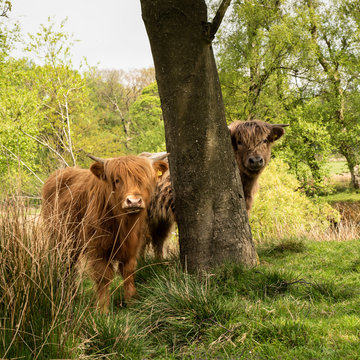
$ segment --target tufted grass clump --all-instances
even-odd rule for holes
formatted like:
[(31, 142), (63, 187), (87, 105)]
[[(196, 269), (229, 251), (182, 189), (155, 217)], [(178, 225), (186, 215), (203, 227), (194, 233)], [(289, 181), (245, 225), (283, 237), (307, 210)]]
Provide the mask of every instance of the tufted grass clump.
[(26, 201), (10, 196), (0, 201), (0, 353), (0, 358), (57, 358), (75, 353), (80, 340), (74, 336), (81, 322), (81, 317), (75, 305), (75, 299), (79, 291), (80, 282), (74, 282), (73, 270), (68, 272), (69, 262), (69, 255), (66, 249), (59, 246), (49, 238), (36, 213)]

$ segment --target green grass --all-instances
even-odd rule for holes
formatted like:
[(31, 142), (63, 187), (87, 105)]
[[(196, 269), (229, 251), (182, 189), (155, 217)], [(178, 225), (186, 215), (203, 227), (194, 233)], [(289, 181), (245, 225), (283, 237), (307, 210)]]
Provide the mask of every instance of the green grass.
[(106, 316), (89, 313), (79, 335), (82, 343), (86, 338), (83, 356), (111, 359), (182, 359), (205, 358), (226, 359), (230, 358), (261, 359), (360, 359), (360, 288), (359, 283), (360, 261), (360, 241), (338, 242), (317, 242), (301, 239), (288, 239), (278, 243), (263, 245), (258, 249), (262, 264), (255, 269), (246, 270), (239, 266), (230, 264), (221, 268), (205, 277), (199, 278), (182, 273), (177, 260), (173, 259), (165, 263), (152, 266), (148, 263), (141, 263), (137, 278), (139, 299), (129, 307), (121, 307), (121, 295), (114, 296), (111, 314)]
[(345, 161), (332, 161), (327, 164), (328, 168), (329, 167), (331, 179), (330, 181), (332, 185), (333, 189), (332, 193), (324, 196), (319, 196), (322, 200), (329, 203), (340, 202), (360, 202), (360, 191), (355, 189), (351, 188), (350, 184), (350, 180), (346, 181), (340, 179), (335, 176), (338, 175), (349, 174), (349, 170)]
[(329, 169), (330, 173), (330, 175), (334, 175), (339, 174), (349, 173), (349, 170), (347, 166), (347, 162), (345, 161), (330, 161), (332, 162), (328, 162), (327, 165)]
[(360, 190), (356, 190), (351, 188), (338, 188), (333, 194), (322, 196), (321, 199), (328, 203), (341, 202), (360, 202)]
[(52, 248), (40, 223), (31, 227), (15, 213), (0, 212), (0, 284), (0, 359), (236, 359), (360, 359), (360, 239), (341, 242), (318, 242), (303, 238), (293, 237), (270, 241), (257, 245), (261, 264), (253, 269), (245, 269), (235, 264), (227, 264), (205, 275), (196, 276), (183, 273), (176, 257), (155, 264), (149, 259), (139, 262), (136, 278), (138, 298), (130, 304), (124, 304), (120, 277), (113, 282), (110, 315), (98, 315), (94, 309), (94, 294), (91, 281), (84, 279), (78, 284), (66, 275), (66, 255), (60, 247)]

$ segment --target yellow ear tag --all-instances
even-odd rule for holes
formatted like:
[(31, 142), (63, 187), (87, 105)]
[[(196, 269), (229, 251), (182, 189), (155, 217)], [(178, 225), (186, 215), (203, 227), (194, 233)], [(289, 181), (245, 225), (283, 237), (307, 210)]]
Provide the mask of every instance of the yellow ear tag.
[(163, 174), (164, 173), (160, 170), (159, 169), (157, 173), (158, 177), (161, 177)]

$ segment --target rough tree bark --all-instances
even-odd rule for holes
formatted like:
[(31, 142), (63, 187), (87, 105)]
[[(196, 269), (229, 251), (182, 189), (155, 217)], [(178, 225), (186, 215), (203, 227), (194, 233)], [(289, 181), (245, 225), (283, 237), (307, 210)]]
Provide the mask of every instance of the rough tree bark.
[(212, 23), (207, 22), (207, 7), (204, 0), (141, 0), (142, 15), (150, 41), (164, 118), (167, 149), (170, 154), (169, 161), (173, 187), (175, 192), (175, 203), (180, 241), (180, 254), (183, 265), (189, 271), (205, 270), (228, 261), (240, 262), (247, 266), (254, 266), (257, 260), (247, 216), (239, 171), (235, 162), (229, 134), (226, 124), (224, 108), (219, 81), (211, 43), (230, 0), (224, 0)]

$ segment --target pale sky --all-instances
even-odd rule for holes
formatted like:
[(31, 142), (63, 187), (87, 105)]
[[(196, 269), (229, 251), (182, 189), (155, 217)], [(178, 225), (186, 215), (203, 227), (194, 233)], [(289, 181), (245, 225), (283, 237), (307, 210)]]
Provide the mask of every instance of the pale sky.
[(71, 58), (75, 67), (79, 65), (82, 57), (86, 57), (88, 62), (91, 66), (97, 66), (101, 69), (119, 69), (128, 70), (153, 66), (153, 62), (149, 42), (141, 15), (140, 0), (16, 0), (12, 0), (13, 7), (9, 17), (19, 22), (23, 33), (36, 33), (40, 28), (40, 24), (47, 24), (49, 15), (58, 24), (67, 17), (69, 18), (65, 26), (65, 32), (73, 34), (75, 40), (81, 40), (74, 45)]

